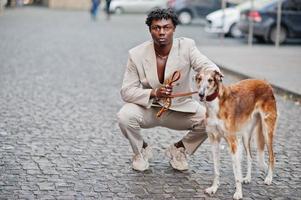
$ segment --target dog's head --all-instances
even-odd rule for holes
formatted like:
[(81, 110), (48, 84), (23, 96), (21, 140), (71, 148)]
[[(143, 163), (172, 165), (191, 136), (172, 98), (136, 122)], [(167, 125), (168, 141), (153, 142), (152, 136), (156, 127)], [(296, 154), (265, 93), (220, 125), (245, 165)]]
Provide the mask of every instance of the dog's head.
[(218, 90), (223, 77), (224, 77), (222, 73), (218, 71), (214, 70), (216, 71), (205, 71), (207, 72), (202, 71), (198, 72), (195, 77), (195, 80), (198, 91), (199, 96), (201, 101), (207, 100), (210, 96), (215, 94)]

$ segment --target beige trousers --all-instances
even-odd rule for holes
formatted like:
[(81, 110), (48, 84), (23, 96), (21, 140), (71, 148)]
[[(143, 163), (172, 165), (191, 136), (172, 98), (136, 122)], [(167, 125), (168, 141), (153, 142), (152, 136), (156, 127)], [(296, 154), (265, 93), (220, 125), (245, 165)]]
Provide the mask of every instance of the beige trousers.
[(134, 153), (137, 154), (141, 151), (143, 144), (143, 139), (140, 133), (142, 128), (152, 128), (158, 126), (160, 126), (176, 130), (189, 130), (189, 132), (183, 137), (182, 141), (188, 154), (193, 154), (200, 144), (204, 142), (207, 137), (207, 133), (205, 131), (205, 125), (204, 121), (205, 117), (205, 108), (200, 105), (196, 113), (188, 113), (180, 112), (169, 110), (164, 113), (160, 118), (157, 118), (156, 115), (160, 108), (156, 107), (147, 108), (131, 103), (126, 103), (117, 114), (118, 120), (119, 125), (122, 133), (129, 141)]

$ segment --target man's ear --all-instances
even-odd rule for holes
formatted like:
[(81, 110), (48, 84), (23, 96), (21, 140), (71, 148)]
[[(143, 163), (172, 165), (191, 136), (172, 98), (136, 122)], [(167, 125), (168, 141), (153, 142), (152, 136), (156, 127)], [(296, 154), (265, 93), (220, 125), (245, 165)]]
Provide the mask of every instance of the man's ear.
[(215, 77), (218, 81), (222, 82), (222, 78), (225, 76), (219, 71), (215, 70), (214, 73), (215, 71)]

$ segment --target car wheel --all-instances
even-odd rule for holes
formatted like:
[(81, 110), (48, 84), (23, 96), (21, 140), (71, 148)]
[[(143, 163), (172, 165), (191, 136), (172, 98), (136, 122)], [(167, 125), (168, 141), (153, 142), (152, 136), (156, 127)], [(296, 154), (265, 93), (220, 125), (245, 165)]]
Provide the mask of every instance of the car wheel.
[(240, 29), (239, 28), (237, 23), (233, 23), (235, 24), (232, 24), (229, 31), (229, 35), (232, 37), (237, 38), (242, 37), (242, 33)]
[[(279, 42), (280, 44), (284, 42), (285, 42), (285, 41), (287, 37), (287, 30), (282, 26), (280, 27)], [(269, 36), (270, 41), (274, 43), (275, 45), (277, 38), (276, 36), (277, 32), (277, 28), (275, 25), (271, 30)]]
[(117, 9), (116, 7), (114, 12), (119, 15), (123, 13), (124, 13), (124, 11), (121, 7), (117, 7)]
[(186, 25), (190, 24), (192, 21), (192, 14), (188, 11), (181, 11), (178, 16), (178, 18), (181, 24)]

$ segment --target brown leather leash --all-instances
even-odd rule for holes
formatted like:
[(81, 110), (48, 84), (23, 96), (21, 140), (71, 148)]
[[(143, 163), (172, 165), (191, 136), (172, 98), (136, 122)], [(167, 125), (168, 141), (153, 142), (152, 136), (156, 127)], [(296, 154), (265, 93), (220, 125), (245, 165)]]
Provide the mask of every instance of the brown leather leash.
[(190, 96), (194, 94), (198, 93), (198, 91), (194, 91), (194, 92), (178, 93), (170, 95), (169, 96), (170, 98), (179, 97), (186, 96)]
[[(164, 98), (163, 101), (163, 105), (161, 109), (160, 109), (156, 115), (158, 118), (161, 117), (164, 112), (168, 110), (171, 106), (171, 99), (176, 97), (189, 96), (193, 95), (194, 94), (199, 93), (196, 91), (193, 92), (179, 93), (169, 95), (169, 97)], [(173, 83), (179, 80), (181, 76), (180, 71), (175, 71), (171, 77), (166, 81), (166, 85), (168, 85), (172, 86)]]

